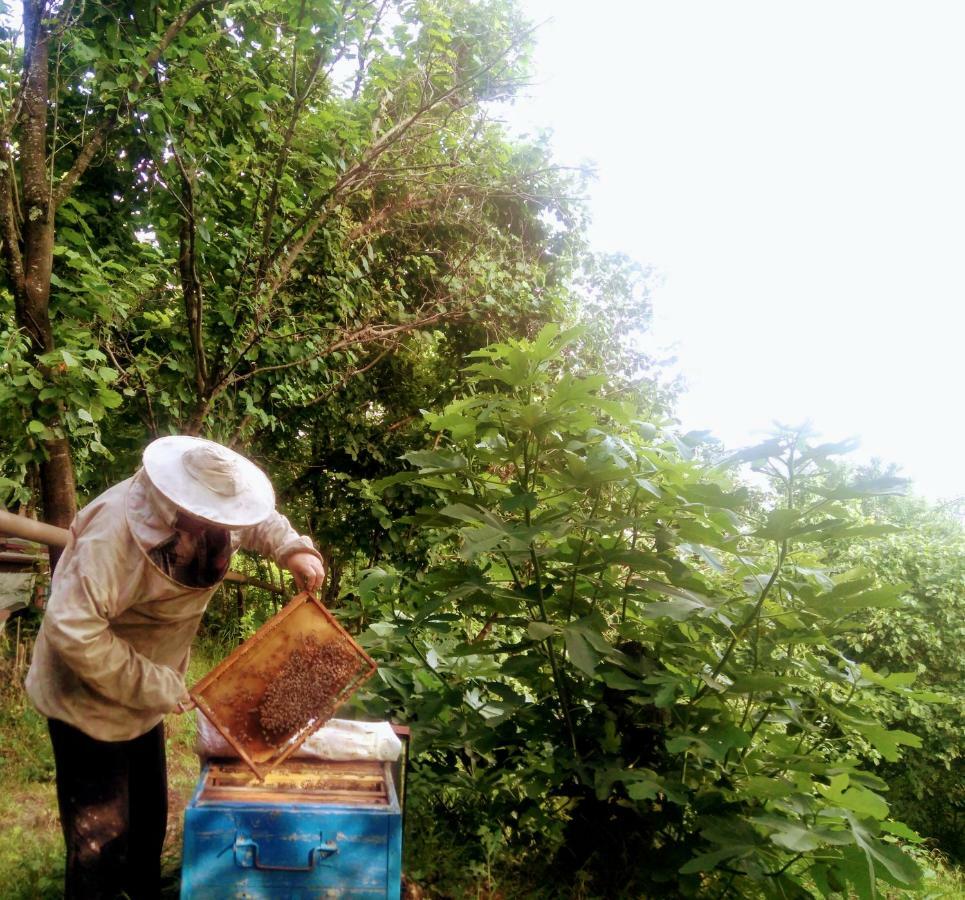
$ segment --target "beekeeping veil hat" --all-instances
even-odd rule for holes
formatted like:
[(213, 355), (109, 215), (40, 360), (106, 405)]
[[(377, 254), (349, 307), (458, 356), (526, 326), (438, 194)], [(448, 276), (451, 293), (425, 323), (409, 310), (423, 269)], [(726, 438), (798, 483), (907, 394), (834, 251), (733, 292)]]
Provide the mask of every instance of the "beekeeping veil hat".
[(239, 528), (258, 524), (270, 515), (275, 505), (274, 491), (268, 477), (260, 468), (240, 454), (217, 443), (196, 437), (174, 435), (157, 439), (148, 445), (143, 454), (144, 469), (151, 482), (160, 493), (180, 508), (194, 516), (230, 528)]

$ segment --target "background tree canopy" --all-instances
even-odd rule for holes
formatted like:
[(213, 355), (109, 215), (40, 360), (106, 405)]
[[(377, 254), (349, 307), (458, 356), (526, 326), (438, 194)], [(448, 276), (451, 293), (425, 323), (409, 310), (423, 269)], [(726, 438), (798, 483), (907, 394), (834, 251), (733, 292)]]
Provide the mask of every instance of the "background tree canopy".
[[(271, 472), (283, 509), (326, 548), (332, 563), (327, 599), (380, 660), (380, 684), (363, 699), (365, 710), (411, 722), (415, 737), (410, 864), (431, 884), (448, 864), (491, 879), (497, 856), (533, 875), (527, 889), (649, 896), (808, 896), (914, 885), (919, 869), (903, 848), (922, 840), (906, 823), (960, 855), (962, 793), (937, 788), (961, 763), (961, 526), (892, 496), (899, 483), (889, 476), (854, 477), (833, 460), (846, 446), (815, 446), (798, 430), (726, 460), (716, 443), (674, 431), (673, 389), (637, 347), (650, 317), (649, 273), (624, 257), (594, 253), (587, 244), (583, 173), (554, 166), (548, 144), (510, 139), (492, 113), (525, 82), (532, 32), (511, 1), (293, 0), (130, 4), (25, 1), (21, 16), (8, 9), (0, 49), (0, 236), (4, 277), (0, 291), (0, 491), (5, 503), (66, 526), (81, 502), (132, 472), (148, 439), (169, 432), (199, 433), (241, 448)], [(248, 604), (215, 603), (208, 633), (231, 645), (273, 611), (268, 599), (252, 592)], [(772, 490), (743, 487), (736, 467), (749, 462), (771, 476)]]
[[(12, 34), (6, 57), (9, 107), (5, 121), (4, 246), (9, 295), (22, 337), (8, 336), (10, 364), (24, 369), (8, 401), (20, 406), (5, 459), (9, 491), (24, 483), (31, 461), (48, 468), (65, 439), (81, 464), (80, 487), (107, 470), (113, 454), (129, 469), (124, 443), (174, 428), (250, 443), (289, 420), (329, 419), (349, 381), (371, 371), (376, 378), (407, 355), (442, 367), (421, 383), (446, 384), (444, 361), (511, 327), (548, 317), (567, 317), (568, 284), (578, 270), (602, 290), (617, 270), (623, 286), (629, 270), (621, 261), (591, 260), (582, 244), (579, 176), (553, 168), (545, 147), (512, 144), (490, 119), (490, 104), (510, 94), (521, 75), (528, 37), (508, 4), (197, 4), (182, 11), (155, 4), (121, 16), (112, 5), (62, 5), (51, 20), (37, 3), (23, 9), (29, 52), (24, 59)], [(31, 114), (32, 74), (45, 64), (46, 79), (35, 78), (55, 116)], [(130, 426), (103, 438), (105, 415), (113, 409)], [(25, 210), (27, 182), (44, 178), (40, 200)], [(640, 297), (624, 311), (634, 317), (646, 307)], [(44, 508), (50, 521), (61, 513), (54, 498)]]

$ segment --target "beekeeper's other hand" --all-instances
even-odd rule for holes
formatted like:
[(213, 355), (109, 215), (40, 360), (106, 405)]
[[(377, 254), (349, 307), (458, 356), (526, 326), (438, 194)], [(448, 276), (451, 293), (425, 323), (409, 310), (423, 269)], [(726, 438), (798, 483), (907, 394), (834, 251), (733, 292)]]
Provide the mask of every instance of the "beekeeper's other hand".
[(284, 561), (286, 566), (292, 574), (299, 589), (305, 591), (314, 592), (320, 589), (325, 579), (325, 567), (322, 561), (311, 552), (295, 552)]

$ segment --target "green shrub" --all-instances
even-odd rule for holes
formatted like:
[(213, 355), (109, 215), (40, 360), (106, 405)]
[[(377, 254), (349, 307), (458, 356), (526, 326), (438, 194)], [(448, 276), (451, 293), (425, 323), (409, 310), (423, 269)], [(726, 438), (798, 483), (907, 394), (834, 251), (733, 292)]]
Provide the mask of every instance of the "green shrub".
[(856, 547), (851, 557), (859, 564), (872, 568), (884, 578), (909, 584), (903, 609), (879, 610), (870, 615), (865, 631), (855, 639), (856, 657), (882, 672), (910, 670), (918, 675), (920, 683), (944, 695), (945, 703), (904, 702), (888, 694), (879, 699), (878, 715), (882, 720), (921, 736), (922, 751), (904, 756), (900, 761), (883, 763), (880, 772), (892, 788), (889, 799), (897, 815), (921, 833), (935, 840), (944, 852), (961, 865), (965, 860), (965, 776), (962, 757), (965, 750), (965, 531), (961, 523), (916, 500), (891, 500), (879, 513), (902, 527), (902, 531), (870, 547)]
[(467, 394), (427, 420), (431, 447), (405, 454), (413, 469), (367, 486), (376, 516), (398, 492), (408, 492), (422, 510), (394, 524), (393, 540), (403, 548), (408, 535), (435, 547), (426, 569), (384, 566), (367, 570), (344, 595), (345, 615), (375, 622), (363, 638), (380, 659), (378, 694), (367, 697), (369, 709), (402, 717), (414, 727), (413, 798), (446, 791), (468, 810), (453, 818), (453, 842), (475, 844), (478, 863), (498, 831), (508, 857), (549, 861), (555, 896), (808, 896), (848, 891), (871, 897), (877, 884), (911, 885), (921, 874), (898, 842), (916, 835), (890, 818), (886, 783), (861, 762), (872, 755), (896, 762), (903, 746), (920, 747), (917, 736), (874, 719), (875, 698), (884, 692), (908, 702), (928, 700), (904, 674), (878, 674), (839, 651), (867, 609), (897, 606), (904, 587), (881, 581), (865, 567), (842, 571), (831, 562), (854, 542), (891, 532), (864, 517), (857, 500), (892, 486), (890, 481), (839, 486), (830, 458), (844, 447), (810, 445), (802, 433), (787, 433), (730, 461), (755, 461), (784, 485), (779, 501), (751, 496), (725, 472), (695, 458), (693, 437), (681, 438), (631, 403), (605, 397), (603, 377), (576, 378), (566, 370), (566, 336), (546, 327), (536, 340), (494, 345), (473, 355)]

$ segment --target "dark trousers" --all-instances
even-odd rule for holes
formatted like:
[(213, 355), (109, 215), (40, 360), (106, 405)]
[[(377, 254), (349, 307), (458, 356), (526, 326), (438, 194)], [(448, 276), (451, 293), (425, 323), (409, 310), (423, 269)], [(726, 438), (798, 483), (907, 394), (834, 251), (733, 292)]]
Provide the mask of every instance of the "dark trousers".
[(134, 740), (114, 742), (98, 741), (62, 721), (49, 719), (49, 726), (56, 766), (58, 804), (66, 848), (66, 872), (65, 897), (69, 900), (97, 900), (127, 896), (133, 900), (159, 897), (160, 859), (167, 823), (167, 782), (163, 723)]

